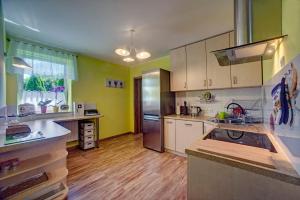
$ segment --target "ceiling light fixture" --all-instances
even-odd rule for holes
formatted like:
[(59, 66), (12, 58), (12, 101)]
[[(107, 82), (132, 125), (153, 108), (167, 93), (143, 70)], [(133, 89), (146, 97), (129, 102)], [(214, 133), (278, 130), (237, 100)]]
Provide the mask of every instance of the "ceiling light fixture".
[[(149, 52), (145, 51), (137, 52), (136, 48), (134, 47), (133, 38), (135, 30), (133, 29), (131, 29), (130, 32), (130, 44), (129, 48), (119, 48), (115, 49), (115, 53), (118, 55), (126, 57), (127, 58), (125, 58), (122, 60), (126, 62), (132, 62), (136, 60), (132, 57), (135, 57), (139, 59), (146, 59), (152, 56), (151, 55)], [(131, 57), (127, 57), (125, 56), (129, 56)]]
[(121, 56), (126, 56), (130, 55), (130, 52), (128, 50), (119, 48), (115, 50), (115, 53)]
[(151, 55), (149, 52), (143, 51), (141, 52), (140, 52), (137, 54), (136, 55), (137, 58), (140, 59), (145, 59), (150, 57)]
[(136, 60), (130, 57), (126, 57), (128, 58), (124, 58), (123, 61), (128, 62), (132, 62)]

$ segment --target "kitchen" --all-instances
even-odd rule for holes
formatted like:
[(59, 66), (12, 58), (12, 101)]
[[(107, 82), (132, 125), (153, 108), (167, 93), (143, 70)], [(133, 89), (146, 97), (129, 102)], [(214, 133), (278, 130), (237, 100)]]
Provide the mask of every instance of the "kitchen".
[(300, 60), (299, 25), (300, 3), (296, 0), (221, 0), (181, 1), (177, 0), (157, 1), (74, 1), (64, 0), (59, 2), (28, 0), (1, 0), (1, 6), (0, 123), (0, 199), (298, 199), (300, 195), (299, 117), (298, 100)]

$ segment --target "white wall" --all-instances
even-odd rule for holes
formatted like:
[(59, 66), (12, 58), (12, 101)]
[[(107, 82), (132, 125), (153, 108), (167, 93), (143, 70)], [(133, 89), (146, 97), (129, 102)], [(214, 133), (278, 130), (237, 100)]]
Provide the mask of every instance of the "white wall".
[(214, 96), (215, 94), (215, 102), (213, 103), (201, 103), (200, 100), (199, 96), (205, 92), (206, 91), (199, 91), (177, 92), (176, 95), (176, 104), (183, 105), (184, 101), (188, 101), (187, 102), (190, 107), (194, 105), (202, 107), (203, 112), (201, 113), (207, 116), (215, 116), (215, 114), (221, 111), (226, 111), (226, 106), (233, 100), (231, 99), (240, 100), (253, 100), (253, 102), (256, 100), (261, 100), (261, 88), (243, 88), (239, 89), (230, 89), (214, 90), (210, 90), (210, 91)]

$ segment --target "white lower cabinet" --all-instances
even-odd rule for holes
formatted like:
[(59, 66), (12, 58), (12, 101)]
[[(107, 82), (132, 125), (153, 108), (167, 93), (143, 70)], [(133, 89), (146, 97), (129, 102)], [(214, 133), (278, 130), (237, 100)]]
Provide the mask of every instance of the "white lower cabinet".
[(216, 128), (216, 125), (213, 125), (208, 123), (204, 123), (203, 132), (203, 136), (204, 136), (210, 132), (215, 128)]
[(176, 135), (175, 125), (176, 121), (173, 119), (165, 119), (164, 122), (164, 144), (165, 148), (170, 150), (175, 151), (175, 133)]
[(185, 153), (185, 149), (197, 140), (203, 137), (203, 122), (188, 121), (182, 120), (176, 120), (176, 143), (175, 147), (176, 146), (175, 150), (178, 152), (183, 153)]

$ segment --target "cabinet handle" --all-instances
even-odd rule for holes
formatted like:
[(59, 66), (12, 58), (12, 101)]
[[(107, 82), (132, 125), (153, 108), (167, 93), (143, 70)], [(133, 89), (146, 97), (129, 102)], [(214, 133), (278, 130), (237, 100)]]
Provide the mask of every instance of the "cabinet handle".
[(233, 76), (233, 84), (237, 84), (237, 77), (235, 76)]
[(212, 86), (212, 79), (209, 79), (209, 86)]
[(207, 80), (205, 78), (204, 83), (204, 87), (208, 86), (207, 85)]
[(192, 126), (192, 124), (185, 124), (185, 126)]
[(168, 124), (172, 124), (174, 122), (168, 121), (167, 122)]
[(187, 88), (187, 83), (185, 82), (184, 84), (184, 88)]

